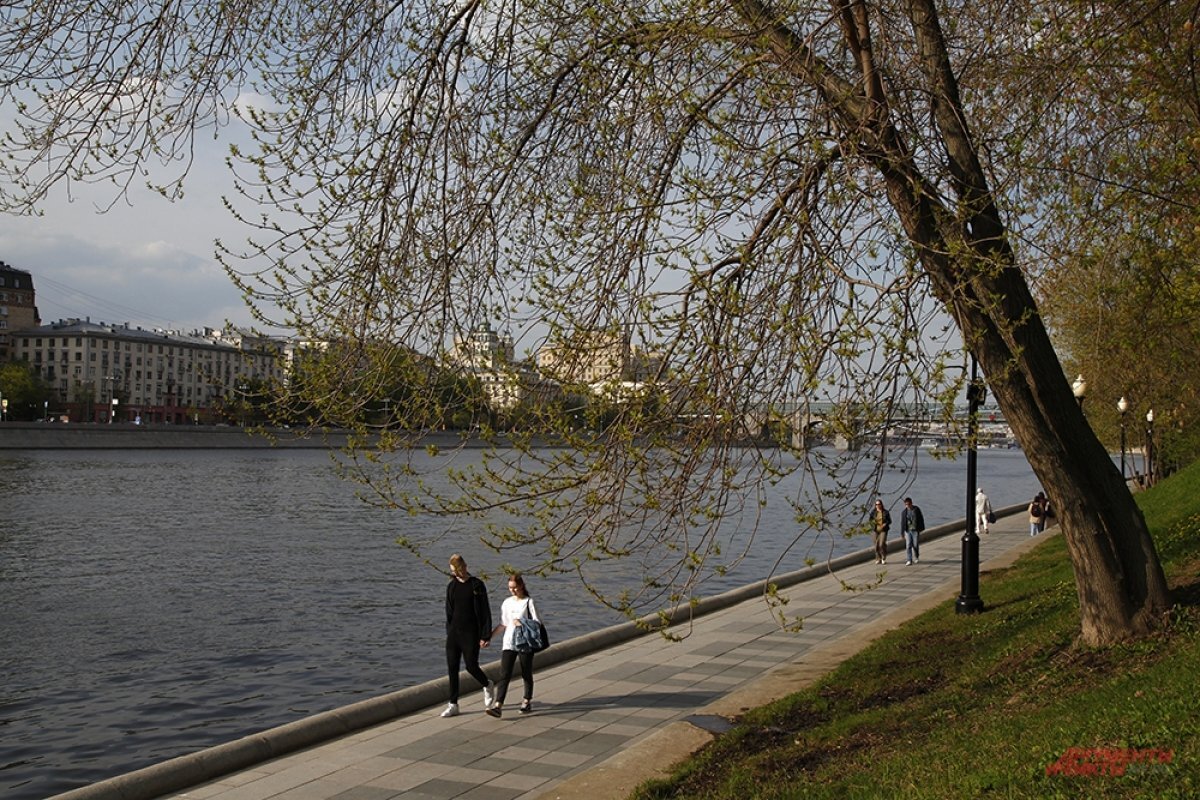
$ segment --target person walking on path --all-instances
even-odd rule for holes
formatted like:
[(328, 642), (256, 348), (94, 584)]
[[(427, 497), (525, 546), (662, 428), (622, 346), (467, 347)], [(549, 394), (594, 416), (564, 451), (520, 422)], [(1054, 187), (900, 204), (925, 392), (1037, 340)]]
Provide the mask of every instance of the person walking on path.
[(874, 535), (874, 546), (877, 564), (886, 564), (887, 548), (887, 537), (890, 530), (891, 520), (890, 513), (884, 506), (882, 500), (876, 500), (872, 516)]
[(482, 580), (470, 575), (462, 555), (454, 554), (449, 561), (452, 577), (446, 589), (446, 651), (450, 693), (449, 702), (441, 717), (451, 717), (459, 715), (459, 678), (460, 662), (465, 662), (465, 668), (483, 687), (485, 708), (492, 704), (494, 686), (479, 666), (479, 648), (488, 646), (492, 635), (492, 619), (486, 586)]
[(1046, 511), (1045, 496), (1043, 492), (1038, 492), (1029, 507), (1030, 537), (1035, 536), (1044, 531)]
[(919, 506), (914, 505), (911, 497), (906, 497), (903, 502), (904, 507), (901, 513), (901, 527), (906, 547), (906, 566), (919, 562), (919, 537), (925, 526), (922, 512)]
[(976, 530), (986, 535), (989, 533), (989, 526), (993, 518), (993, 510), (989, 498), (980, 486), (977, 490), (975, 500), (976, 526)]
[(528, 593), (522, 576), (515, 572), (508, 580), (509, 597), (502, 603), (500, 624), (491, 632), (493, 637), (502, 630), (504, 631), (501, 658), (501, 676), (496, 689), (494, 702), (485, 712), (493, 717), (500, 718), (516, 662), (519, 658), (524, 686), (523, 701), (519, 709), (521, 714), (530, 713), (534, 687), (533, 668), (534, 651), (522, 648), (518, 644), (518, 628), (523, 627), (523, 620), (540, 620), (536, 607)]

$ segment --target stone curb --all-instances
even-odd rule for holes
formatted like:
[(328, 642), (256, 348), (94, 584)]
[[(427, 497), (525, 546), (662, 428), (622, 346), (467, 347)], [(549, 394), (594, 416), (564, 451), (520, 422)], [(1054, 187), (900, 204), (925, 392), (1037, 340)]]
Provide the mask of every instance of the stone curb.
[[(230, 773), (443, 703), (449, 692), (449, 678), (441, 678), (308, 717), (56, 795), (56, 800), (148, 800), (214, 780)], [(814, 579), (847, 567), (874, 559), (874, 548), (866, 548), (817, 565), (740, 587), (698, 601), (694, 606), (685, 606), (668, 615), (669, 627), (765, 594), (769, 583), (781, 589)], [(615, 625), (553, 644), (536, 658), (539, 670), (659, 631), (663, 626), (659, 615), (649, 615), (638, 620)], [(922, 541), (931, 541), (965, 529), (964, 520), (929, 528), (923, 533)], [(1025, 511), (1024, 503), (995, 510), (998, 518)], [(484, 668), (491, 679), (499, 678), (499, 664), (493, 663)], [(888, 552), (903, 551), (903, 540), (891, 540)]]

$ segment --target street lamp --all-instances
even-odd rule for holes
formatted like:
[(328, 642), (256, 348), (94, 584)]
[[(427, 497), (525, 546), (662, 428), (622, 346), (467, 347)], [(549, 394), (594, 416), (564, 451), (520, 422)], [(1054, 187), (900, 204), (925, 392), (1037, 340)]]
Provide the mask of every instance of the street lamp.
[(977, 363), (972, 355), (971, 362), (971, 380), (967, 387), (968, 417), (967, 468), (965, 531), (962, 541), (961, 592), (955, 606), (957, 614), (981, 613), (984, 605), (979, 595), (979, 538), (976, 531), (978, 516), (975, 511), (975, 497), (977, 486), (977, 444), (978, 412), (985, 399), (986, 391), (984, 384), (977, 379)]
[(1120, 414), (1120, 438), (1121, 460), (1121, 471), (1123, 482), (1126, 478), (1126, 460), (1125, 456), (1126, 450), (1126, 415), (1129, 405), (1125, 397), (1121, 396), (1117, 403), (1117, 407)]
[(1154, 413), (1151, 408), (1146, 415), (1147, 428), (1146, 433), (1145, 465), (1147, 486), (1152, 485), (1154, 474), (1153, 431)]
[(239, 383), (237, 387), (239, 395), (239, 409), (241, 418), (240, 423), (241, 427), (246, 428), (248, 397), (248, 385), (244, 383)]
[(114, 396), (111, 400), (111, 404), (112, 408), (109, 421), (110, 426), (112, 424), (117, 414), (117, 410), (119, 399)]
[(1074, 395), (1077, 400), (1080, 410), (1082, 411), (1087, 389), (1087, 384), (1081, 373), (1072, 384), (1072, 390)]

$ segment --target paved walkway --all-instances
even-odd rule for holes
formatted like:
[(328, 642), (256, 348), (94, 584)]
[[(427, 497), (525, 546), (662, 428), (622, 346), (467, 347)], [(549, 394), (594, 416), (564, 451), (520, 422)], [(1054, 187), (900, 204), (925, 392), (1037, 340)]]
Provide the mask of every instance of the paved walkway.
[[(885, 567), (876, 566), (866, 552), (838, 572), (788, 587), (788, 613), (805, 616), (801, 633), (782, 632), (760, 597), (699, 617), (683, 642), (671, 643), (654, 633), (547, 668), (536, 675), (535, 713), (522, 716), (511, 701), (499, 721), (484, 714), (479, 691), (463, 696), (461, 717), (441, 719), (439, 704), (228, 775), (170, 797), (228, 800), (384, 800), (388, 798), (502, 800), (517, 798), (623, 797), (641, 780), (660, 773), (729, 725), (729, 717), (805, 686), (884, 631), (959, 594), (961, 533), (925, 542), (920, 563), (905, 567), (902, 552), (894, 553)], [(1029, 538), (1023, 512), (1001, 518), (980, 542), (982, 570), (1005, 565), (1045, 537)], [(845, 591), (838, 579), (854, 584), (871, 583), (879, 571), (886, 571), (881, 585), (866, 592)], [(518, 678), (509, 690), (509, 701), (522, 696)]]

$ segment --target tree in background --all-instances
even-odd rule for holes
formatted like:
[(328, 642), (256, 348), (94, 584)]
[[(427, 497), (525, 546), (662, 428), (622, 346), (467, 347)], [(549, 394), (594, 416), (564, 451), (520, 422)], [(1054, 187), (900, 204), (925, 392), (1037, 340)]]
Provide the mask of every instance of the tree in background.
[[(1090, 40), (1086, 58), (1073, 60), (1058, 74), (1030, 84), (1030, 95), (1010, 101), (1032, 103), (1031, 113), (1049, 116), (1055, 124), (1043, 126), (1030, 149), (1030, 185), (1042, 200), (1035, 240), (1047, 257), (1039, 287), (1046, 316), (1073, 372), (1084, 374), (1089, 385), (1088, 419), (1114, 448), (1119, 440), (1117, 400), (1125, 396), (1131, 407), (1127, 421), (1140, 447), (1146, 411), (1155, 410), (1157, 451), (1165, 467), (1188, 463), (1200, 456), (1200, 385), (1195, 376), (1200, 357), (1200, 170), (1200, 95), (1198, 91), (1196, 25), (1200, 6), (1193, 2), (1140, 5), (1105, 3), (1061, 7), (1059, 13), (1106, 20), (1106, 34)], [(1076, 43), (1057, 45), (1049, 35), (1042, 38), (1047, 49), (1078, 51)]]
[[(255, 138), (231, 147), (236, 190), (228, 206), (254, 233), (248, 245), (220, 244), (225, 263), (264, 321), (279, 321), (308, 337), (357, 343), (390, 342), (439, 359), (454, 335), (494, 320), (563, 348), (580, 337), (634, 342), (661, 355), (659, 370), (644, 381), (663, 402), (621, 405), (598, 432), (564, 424), (572, 415), (546, 414), (566, 448), (498, 448), (480, 469), (454, 473), (457, 495), (434, 498), (379, 492), (389, 503), (437, 512), (515, 511), (520, 524), (494, 528), (494, 546), (536, 546), (541, 569), (578, 569), (610, 559), (641, 558), (641, 584), (602, 599), (632, 615), (649, 603), (686, 604), (705, 575), (736, 562), (719, 533), (719, 519), (756, 502), (760, 484), (794, 469), (846, 474), (814, 453), (796, 462), (734, 447), (746, 420), (798, 413), (815, 400), (831, 404), (828, 423), (848, 436), (881, 428), (914, 402), (948, 408), (962, 389), (951, 319), (1060, 513), (1077, 578), (1084, 641), (1099, 644), (1149, 632), (1169, 603), (1165, 582), (1142, 516), (1073, 399), (1026, 279), (1011, 224), (1027, 211), (1021, 146), (1043, 122), (999, 98), (1022, 93), (1021, 79), (1056, 69), (1074, 35), (1077, 57), (1116, 28), (1077, 9), (1031, 27), (1035, 3), (937, 4), (932, 0), (763, 3), (759, 0), (497, 4), (418, 1), (348, 7), (302, 2), (231, 4), (69, 2), (7, 12), (0, 49), (5, 99), (19, 104), (20, 128), (8, 148), (9, 205), (33, 202), (54, 182), (89, 175), (129, 185), (153, 158), (189, 167), (193, 134), (239, 113)], [(796, 502), (801, 530), (852, 525), (835, 512), (870, 486), (870, 480)], [(360, 361), (333, 362), (310, 401), (337, 410), (363, 375)]]
[(5, 419), (28, 421), (42, 418), (46, 408), (46, 403), (52, 399), (50, 388), (37, 370), (24, 361), (0, 362), (0, 397), (8, 401)]

